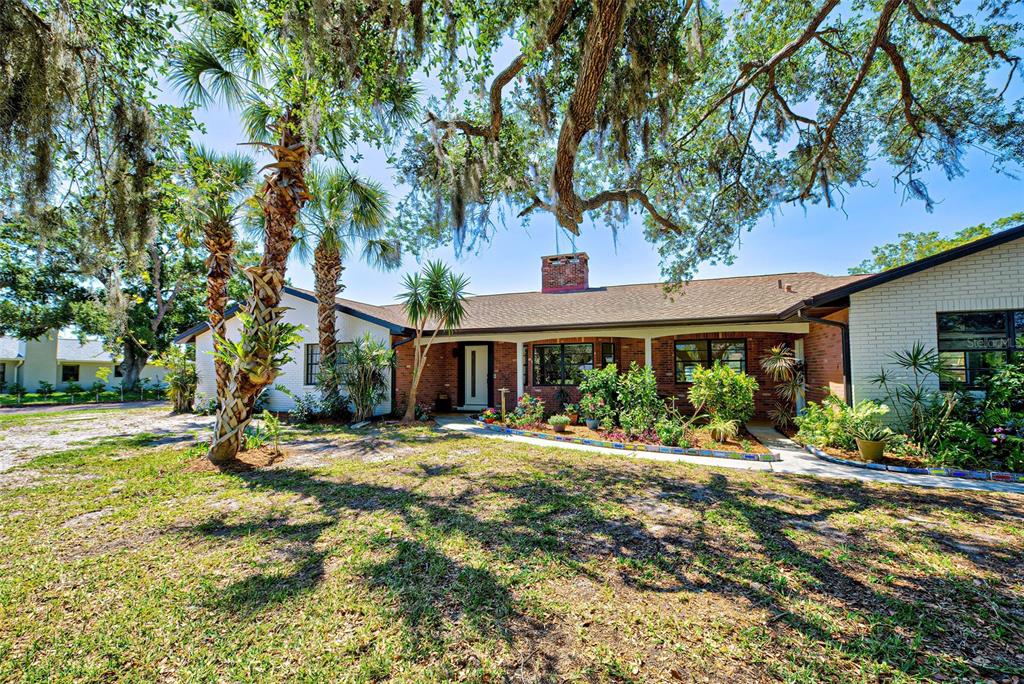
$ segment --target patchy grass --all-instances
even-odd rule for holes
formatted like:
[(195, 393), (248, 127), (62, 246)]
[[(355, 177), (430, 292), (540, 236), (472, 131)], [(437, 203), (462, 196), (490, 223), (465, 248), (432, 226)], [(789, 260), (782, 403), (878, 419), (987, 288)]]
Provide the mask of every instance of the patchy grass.
[(421, 428), (361, 432), (319, 427), (287, 433), (290, 460), (253, 472), (226, 475), (187, 468), (201, 450), (147, 446), (145, 437), (112, 438), (40, 457), (0, 478), (0, 681), (172, 680), (402, 682), (471, 681), (838, 681), (999, 680), (1024, 670), (1024, 496), (891, 487), (651, 462), (524, 445)]

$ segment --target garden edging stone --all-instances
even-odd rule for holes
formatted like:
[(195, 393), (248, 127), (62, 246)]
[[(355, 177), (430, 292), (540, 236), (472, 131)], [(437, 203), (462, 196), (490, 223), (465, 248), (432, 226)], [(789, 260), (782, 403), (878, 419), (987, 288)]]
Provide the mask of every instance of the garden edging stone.
[(802, 445), (806, 451), (819, 458), (829, 462), (841, 465), (865, 469), (885, 471), (916, 475), (926, 475), (966, 479), (987, 480), (1001, 482), (1024, 483), (1024, 473), (1020, 473), (980, 470), (972, 470), (942, 467), (936, 467), (922, 468), (906, 466), (899, 466), (877, 463), (866, 463), (832, 456), (821, 450), (811, 445)]

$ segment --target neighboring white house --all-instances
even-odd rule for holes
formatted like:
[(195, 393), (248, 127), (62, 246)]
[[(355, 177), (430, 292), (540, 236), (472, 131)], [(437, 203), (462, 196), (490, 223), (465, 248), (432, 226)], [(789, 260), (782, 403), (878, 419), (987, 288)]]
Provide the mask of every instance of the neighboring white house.
[[(87, 387), (96, 380), (96, 372), (101, 368), (107, 368), (111, 371), (106, 382), (108, 386), (120, 387), (121, 372), (112, 355), (104, 349), (101, 340), (88, 340), (81, 342), (74, 338), (62, 338), (54, 331), (33, 340), (20, 340), (9, 337), (0, 337), (0, 381), (8, 388), (17, 383), (30, 392), (35, 392), (43, 381), (48, 382), (58, 389), (63, 389), (71, 381)], [(157, 381), (161, 380), (166, 372), (163, 368), (147, 365), (139, 377)]]
[[(890, 355), (909, 350), (916, 342), (939, 353), (944, 363), (967, 388), (976, 388), (977, 382), (993, 365), (1011, 359), (1024, 360), (1024, 226), (1019, 226), (900, 267), (895, 268), (815, 296), (804, 306), (804, 311), (819, 315), (845, 309), (848, 314), (849, 368), (854, 401), (885, 399), (885, 392), (872, 381), (884, 366), (895, 380), (901, 376)], [(932, 389), (938, 389), (938, 380), (930, 378)]]
[[(280, 304), (287, 308), (282, 321), (303, 326), (299, 333), (302, 339), (293, 351), (293, 360), (281, 367), (282, 373), (275, 383), (288, 389), (291, 394), (298, 396), (316, 392), (315, 382), (319, 369), (319, 351), (316, 297), (312, 292), (288, 286)], [(390, 345), (392, 333), (403, 329), (395, 323), (367, 312), (378, 308), (338, 298), (336, 306), (337, 341), (344, 343), (369, 333), (374, 338)], [(183, 333), (174, 340), (179, 343), (194, 341), (196, 364), (199, 380), (196, 401), (198, 406), (216, 396), (214, 361), (212, 354), (213, 337), (205, 322)], [(274, 386), (265, 392), (269, 410), (286, 411), (294, 407), (294, 399)], [(232, 308), (227, 325), (228, 339), (238, 340), (241, 321)], [(390, 388), (387, 400), (377, 407), (376, 414), (381, 415), (391, 412)], [(354, 309), (351, 305), (359, 306), (359, 310)]]

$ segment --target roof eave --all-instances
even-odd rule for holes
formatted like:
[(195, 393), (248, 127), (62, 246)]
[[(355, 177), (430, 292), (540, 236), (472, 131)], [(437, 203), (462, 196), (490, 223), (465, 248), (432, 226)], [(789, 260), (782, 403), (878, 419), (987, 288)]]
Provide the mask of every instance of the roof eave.
[(800, 308), (824, 305), (852, 294), (914, 274), (1024, 237), (1024, 224), (939, 253), (874, 275), (819, 294), (806, 300)]

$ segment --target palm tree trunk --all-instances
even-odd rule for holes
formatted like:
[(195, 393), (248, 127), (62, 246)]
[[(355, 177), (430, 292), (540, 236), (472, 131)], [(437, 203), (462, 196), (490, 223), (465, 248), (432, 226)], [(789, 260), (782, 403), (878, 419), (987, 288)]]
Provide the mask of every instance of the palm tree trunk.
[(318, 307), (318, 323), (320, 358), (321, 369), (328, 369), (322, 376), (320, 389), (329, 406), (336, 406), (341, 393), (336, 374), (332, 371), (336, 368), (337, 358), (336, 320), (335, 302), (339, 288), (339, 281), (342, 270), (340, 251), (337, 246), (321, 240), (314, 251), (314, 264), (315, 290)]
[[(233, 268), (232, 260), (235, 247), (233, 229), (229, 222), (215, 221), (207, 224), (204, 236), (204, 244), (208, 254), (205, 262), (207, 269), (207, 293), (206, 304), (208, 311), (208, 321), (214, 336), (214, 352), (219, 351), (222, 346), (218, 340), (226, 335), (225, 314), (228, 296), (228, 284)], [(218, 405), (223, 404), (230, 377), (230, 365), (222, 359), (215, 357), (216, 394)]]
[(294, 229), (302, 206), (309, 198), (304, 178), (308, 155), (307, 149), (295, 133), (300, 130), (298, 117), (290, 111), (281, 122), (279, 143), (267, 147), (275, 159), (274, 173), (266, 178), (260, 198), (265, 220), (264, 251), (260, 265), (245, 269), (244, 273), (252, 286), (252, 291), (243, 307), (247, 316), (243, 327), (240, 357), (232, 362), (225, 400), (218, 409), (216, 423), (208, 457), (216, 465), (233, 463), (243, 442), (244, 431), (252, 418), (253, 408), (258, 397), (277, 377), (279, 371), (271, 365), (273, 350), (267, 344), (284, 311), (279, 307), (282, 296), (288, 255), (294, 243)]

